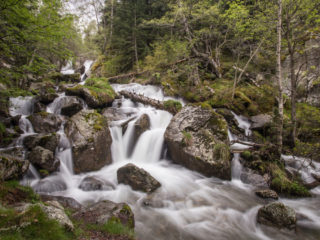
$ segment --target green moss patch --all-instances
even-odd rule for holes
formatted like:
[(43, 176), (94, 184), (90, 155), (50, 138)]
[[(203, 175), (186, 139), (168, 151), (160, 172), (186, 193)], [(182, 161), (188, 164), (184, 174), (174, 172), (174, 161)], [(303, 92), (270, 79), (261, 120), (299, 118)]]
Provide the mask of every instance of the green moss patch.
[(175, 113), (179, 112), (182, 108), (182, 104), (178, 101), (172, 100), (168, 100), (164, 102), (164, 106), (165, 110), (166, 110), (170, 112), (175, 112)]

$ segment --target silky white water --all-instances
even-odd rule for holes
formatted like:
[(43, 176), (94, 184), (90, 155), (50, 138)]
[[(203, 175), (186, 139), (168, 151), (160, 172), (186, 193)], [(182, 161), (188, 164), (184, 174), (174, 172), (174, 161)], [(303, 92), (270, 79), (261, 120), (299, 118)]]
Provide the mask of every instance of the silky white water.
[[(320, 238), (320, 193), (319, 188), (312, 191), (317, 195), (312, 198), (295, 200), (279, 199), (283, 202), (294, 208), (300, 216), (305, 216), (299, 218), (297, 232), (276, 229), (257, 225), (256, 218), (258, 208), (267, 202), (255, 196), (253, 186), (242, 184), (239, 178), (239, 172), (241, 172), (241, 165), (239, 161), (234, 161), (232, 171), (233, 181), (225, 181), (215, 178), (207, 178), (198, 173), (189, 170), (181, 166), (175, 165), (166, 157), (163, 136), (166, 128), (172, 117), (170, 113), (139, 104), (134, 103), (127, 99), (116, 100), (113, 106), (120, 113), (127, 115), (127, 119), (110, 123), (110, 129), (113, 141), (112, 146), (113, 163), (96, 172), (74, 175), (72, 169), (72, 161), (71, 146), (63, 131), (63, 125), (59, 131), (61, 141), (56, 151), (61, 164), (60, 171), (44, 179), (32, 181), (31, 185), (39, 192), (71, 197), (83, 204), (100, 201), (106, 199), (116, 202), (126, 202), (131, 206), (135, 215), (137, 238), (141, 240), (157, 239), (162, 240), (216, 239), (220, 240), (241, 239), (245, 240), (268, 239), (292, 239), (296, 240), (305, 239), (315, 240)], [(117, 170), (129, 162), (143, 168), (159, 181), (162, 186), (150, 196), (141, 192), (133, 191), (129, 186), (117, 183)], [(81, 182), (86, 176), (95, 176), (112, 184), (116, 188), (106, 190), (85, 192), (78, 188)], [(140, 136), (137, 142), (133, 142), (134, 130), (134, 122), (143, 114), (147, 114), (151, 121), (151, 128)], [(155, 87), (140, 87), (134, 84), (135, 92), (142, 92), (146, 91), (145, 95), (159, 99), (164, 97), (160, 89)], [(129, 122), (125, 135), (120, 125), (128, 119), (133, 119)], [(118, 86), (114, 89), (132, 89), (132, 85)], [(234, 157), (239, 160), (238, 155)]]

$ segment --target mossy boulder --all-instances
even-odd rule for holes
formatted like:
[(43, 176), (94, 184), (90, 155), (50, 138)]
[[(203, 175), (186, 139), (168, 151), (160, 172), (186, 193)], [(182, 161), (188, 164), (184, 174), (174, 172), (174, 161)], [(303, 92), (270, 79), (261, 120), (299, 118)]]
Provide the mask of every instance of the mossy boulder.
[(0, 156), (0, 181), (2, 181), (14, 179), (20, 179), (23, 175), (28, 169), (30, 164), (29, 161), (13, 156), (1, 153)]
[(278, 228), (283, 228), (294, 229), (296, 226), (296, 222), (297, 220), (295, 210), (279, 202), (275, 202), (267, 205), (259, 209), (257, 219), (258, 223)]
[(164, 104), (164, 109), (170, 112), (175, 114), (181, 110), (182, 109), (182, 105), (179, 101), (173, 100), (166, 100), (168, 101), (164, 101), (163, 106)]
[(107, 79), (103, 78), (91, 78), (86, 80), (86, 84), (82, 86), (78, 85), (74, 87), (66, 89), (66, 94), (70, 96), (77, 96), (82, 98), (85, 100), (89, 107), (94, 108), (103, 108), (111, 105), (114, 100), (116, 96), (116, 94), (108, 82)]
[(180, 164), (188, 168), (199, 172), (209, 177), (216, 177), (229, 180), (231, 179), (231, 157), (228, 142), (228, 128), (227, 123), (223, 117), (210, 109), (204, 109), (200, 107), (186, 106), (177, 114), (173, 117), (165, 133), (165, 140), (168, 147), (168, 152), (173, 162)]
[(38, 146), (42, 147), (49, 150), (53, 152), (55, 152), (56, 149), (58, 145), (60, 137), (59, 135), (55, 133), (50, 133), (52, 134), (39, 134), (26, 136), (23, 140), (23, 143), (25, 147), (29, 150), (31, 150)]
[(76, 173), (93, 171), (98, 170), (104, 166), (109, 164), (112, 162), (111, 153), (111, 146), (112, 140), (108, 124), (107, 118), (101, 115), (93, 110), (82, 110), (70, 118), (70, 120), (66, 123), (65, 130), (66, 134), (73, 144), (72, 149), (74, 166), (74, 170)]
[(54, 80), (56, 84), (60, 82), (75, 83), (79, 83), (81, 81), (81, 77), (80, 73), (70, 74), (64, 74), (56, 72), (54, 73), (49, 74), (48, 78)]
[(137, 141), (142, 134), (146, 131), (150, 129), (150, 125), (151, 125), (149, 116), (146, 114), (144, 114), (135, 122), (134, 127), (135, 131), (134, 132), (134, 142), (138, 142)]

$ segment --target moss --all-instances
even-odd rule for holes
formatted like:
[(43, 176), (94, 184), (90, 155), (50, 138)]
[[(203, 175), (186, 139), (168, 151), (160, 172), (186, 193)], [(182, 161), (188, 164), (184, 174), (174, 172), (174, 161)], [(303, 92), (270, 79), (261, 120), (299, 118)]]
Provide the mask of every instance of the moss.
[(182, 131), (183, 136), (182, 143), (186, 146), (187, 146), (191, 145), (192, 141), (192, 137), (191, 133), (190, 133), (186, 131)]
[(30, 91), (19, 88), (11, 88), (4, 90), (0, 91), (0, 95), (3, 97), (12, 97), (27, 96), (31, 96), (34, 94)]
[(1, 136), (6, 132), (6, 128), (4, 124), (1, 122), (0, 123), (0, 136)]
[(107, 120), (104, 116), (100, 114), (96, 111), (93, 112), (88, 114), (85, 117), (86, 122), (94, 122), (91, 125), (95, 131), (99, 131), (106, 127), (107, 125)]
[(41, 176), (45, 177), (49, 175), (49, 172), (48, 171), (44, 169), (40, 169), (39, 172)]
[(18, 181), (7, 181), (0, 184), (0, 202), (4, 204), (9, 202), (12, 201), (16, 202), (17, 201), (31, 202), (34, 203), (39, 201), (39, 195), (35, 193), (31, 187), (24, 186), (20, 185)]
[(182, 104), (178, 101), (172, 100), (168, 100), (164, 102), (164, 107), (167, 111), (171, 112), (175, 112), (175, 113), (179, 112), (182, 108)]
[(1, 231), (0, 234), (1, 239), (13, 239), (10, 237), (14, 236), (14, 239), (39, 240), (47, 239), (48, 240), (57, 240), (55, 239), (63, 240), (74, 239), (74, 234), (65, 230), (57, 221), (49, 219), (46, 214), (42, 211), (41, 207), (37, 205), (30, 207), (23, 215), (19, 214), (12, 209), (2, 209), (3, 214), (1, 220), (3, 221), (0, 225), (9, 229), (6, 231)]
[(214, 145), (213, 152), (215, 159), (218, 159), (223, 162), (227, 162), (230, 161), (230, 149), (228, 145), (224, 143), (218, 143)]
[(310, 192), (296, 180), (290, 180), (287, 176), (284, 170), (283, 170), (278, 166), (276, 164), (272, 164), (271, 166), (270, 164), (271, 170), (272, 179), (270, 187), (279, 193), (290, 196), (303, 197), (307, 197), (311, 196)]
[(106, 94), (112, 98), (115, 98), (116, 94), (106, 78), (90, 78), (88, 79), (87, 79), (85, 84), (84, 87), (96, 93), (102, 93)]

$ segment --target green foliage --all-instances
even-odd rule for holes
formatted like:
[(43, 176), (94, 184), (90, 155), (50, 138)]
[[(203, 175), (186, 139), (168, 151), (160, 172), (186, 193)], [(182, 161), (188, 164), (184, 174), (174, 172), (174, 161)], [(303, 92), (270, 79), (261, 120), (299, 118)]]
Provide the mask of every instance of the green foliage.
[(214, 146), (213, 151), (213, 155), (214, 153), (215, 158), (221, 161), (226, 162), (230, 161), (230, 149), (228, 145), (224, 143), (216, 143)]
[(192, 143), (192, 137), (191, 133), (190, 133), (186, 131), (182, 131), (183, 136), (182, 143), (187, 146), (191, 145)]
[(35, 193), (31, 187), (24, 186), (20, 185), (18, 181), (7, 181), (0, 184), (0, 203), (6, 203), (9, 201), (13, 201), (11, 200), (17, 201), (21, 200), (26, 202), (30, 202), (34, 203), (39, 201), (39, 195)]
[(91, 230), (99, 231), (108, 233), (108, 234), (121, 236), (122, 235), (129, 237), (130, 239), (134, 239), (135, 235), (133, 229), (123, 225), (120, 220), (120, 219), (114, 216), (113, 216), (103, 225), (92, 225), (94, 224), (87, 225), (87, 228)]
[(54, 240), (59, 239), (64, 240), (75, 239), (72, 233), (66, 231), (64, 227), (54, 220), (50, 220), (47, 216), (42, 210), (40, 206), (34, 205), (27, 210), (23, 215), (19, 214), (12, 209), (0, 209), (1, 219), (0, 225), (3, 227), (8, 227), (8, 231), (1, 231), (0, 234), (1, 239), (14, 239), (37, 240), (44, 240), (42, 239)]
[(112, 98), (114, 98), (116, 95), (115, 91), (113, 89), (106, 78), (90, 78), (88, 79), (87, 79), (85, 84), (84, 87), (97, 93), (102, 93), (106, 94)]
[(178, 101), (172, 100), (168, 100), (163, 103), (164, 104), (164, 108), (168, 111), (172, 112), (176, 112), (176, 113), (180, 111), (182, 108), (182, 104)]

